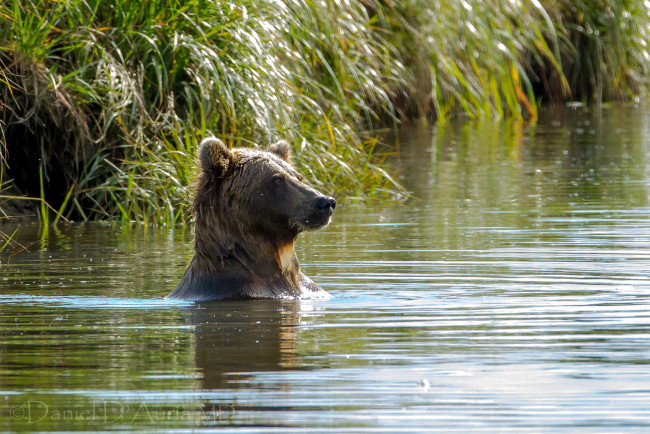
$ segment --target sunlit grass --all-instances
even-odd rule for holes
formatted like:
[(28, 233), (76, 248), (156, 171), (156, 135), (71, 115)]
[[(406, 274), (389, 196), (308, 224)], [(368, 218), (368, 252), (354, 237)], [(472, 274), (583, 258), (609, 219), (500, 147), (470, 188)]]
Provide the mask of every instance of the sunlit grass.
[[(532, 0), (356, 2), (153, 0), (148, 2), (83, 0), (61, 2), (5, 0), (0, 5), (0, 180), (6, 196), (28, 195), (35, 200), (43, 224), (72, 216), (76, 219), (110, 219), (124, 223), (169, 224), (186, 222), (197, 144), (207, 135), (217, 135), (231, 146), (261, 146), (282, 138), (291, 142), (297, 167), (314, 186), (341, 199), (394, 198), (405, 195), (382, 165), (390, 150), (364, 131), (387, 124), (395, 126), (400, 118), (426, 117), (443, 121), (456, 114), (475, 119), (535, 119), (541, 101), (626, 99), (643, 93), (647, 87), (650, 18), (643, 2), (581, 2)], [(7, 191), (6, 184), (11, 177), (17, 181)]]
[(555, 18), (560, 20), (560, 27), (566, 54), (562, 57), (564, 70), (574, 99), (588, 102), (595, 101), (627, 99), (645, 93), (650, 72), (650, 2), (643, 0), (609, 1), (603, 2), (563, 0), (552, 4)]
[(407, 100), (415, 103), (412, 109), (419, 115), (431, 115), (443, 120), (458, 112), (475, 119), (492, 119), (505, 117), (536, 118), (539, 100), (554, 103), (578, 99), (587, 102), (600, 102), (604, 100), (623, 100), (645, 93), (650, 65), (650, 8), (642, 1), (613, 1), (591, 2), (519, 0), (513, 1), (487, 0), (444, 1), (401, 1), (393, 17), (398, 36), (413, 77)]
[[(3, 2), (0, 6), (1, 97), (23, 109), (5, 115), (3, 122), (16, 125), (17, 117), (27, 118), (30, 137), (67, 131), (67, 136), (33, 140), (44, 158), (39, 195), (48, 195), (42, 179), (52, 179), (60, 154), (74, 154), (76, 164), (58, 177), (60, 197), (53, 199), (67, 212), (82, 217), (171, 224), (187, 219), (188, 187), (194, 174), (194, 156), (198, 140), (209, 134), (217, 135), (233, 146), (261, 146), (283, 137), (292, 143), (298, 166), (316, 185), (338, 195), (353, 197), (393, 194), (401, 189), (369, 157), (376, 144), (358, 134), (374, 120), (392, 113), (389, 91), (400, 82), (400, 65), (390, 57), (390, 46), (373, 27), (379, 16), (370, 17), (362, 4), (316, 4), (296, 2), (262, 2), (239, 0), (224, 2), (156, 0), (144, 3), (123, 0), (114, 2), (90, 1), (48, 2), (32, 0)], [(48, 210), (43, 206), (40, 213), (43, 222), (48, 222)]]

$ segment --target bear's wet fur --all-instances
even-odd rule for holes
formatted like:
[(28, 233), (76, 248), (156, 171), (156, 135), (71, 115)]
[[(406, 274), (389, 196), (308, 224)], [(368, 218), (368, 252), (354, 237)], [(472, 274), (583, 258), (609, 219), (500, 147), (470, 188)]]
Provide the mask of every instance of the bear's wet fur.
[(262, 150), (250, 148), (228, 148), (218, 138), (206, 138), (201, 143), (198, 155), (200, 173), (197, 180), (193, 206), (195, 225), (195, 253), (180, 283), (167, 298), (195, 301), (258, 298), (284, 298), (317, 297), (328, 294), (302, 273), (293, 247), (296, 239), (301, 232), (320, 229), (329, 223), (336, 201), (305, 184), (302, 176), (292, 167), (289, 143), (281, 141)]

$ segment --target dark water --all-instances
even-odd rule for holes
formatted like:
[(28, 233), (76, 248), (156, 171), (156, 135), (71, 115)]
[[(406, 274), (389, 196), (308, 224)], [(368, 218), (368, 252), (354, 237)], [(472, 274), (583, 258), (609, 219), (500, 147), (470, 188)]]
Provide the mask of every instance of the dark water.
[(301, 237), (299, 253), (305, 272), (335, 296), (329, 301), (253, 301), (194, 305), (161, 300), (176, 284), (190, 255), (190, 230), (123, 229), (101, 224), (61, 226), (44, 237), (37, 227), (22, 226), (15, 239), (29, 249), (16, 254), (16, 244), (0, 255), (0, 430), (206, 428), (225, 427), (264, 431), (355, 428), (394, 430), (650, 431), (650, 163), (650, 111), (632, 107), (615, 107), (589, 112), (579, 108), (545, 115), (535, 126), (454, 124), (438, 129), (410, 127), (399, 138), (402, 152), (395, 164), (416, 198), (405, 205), (352, 205), (341, 201), (330, 228)]

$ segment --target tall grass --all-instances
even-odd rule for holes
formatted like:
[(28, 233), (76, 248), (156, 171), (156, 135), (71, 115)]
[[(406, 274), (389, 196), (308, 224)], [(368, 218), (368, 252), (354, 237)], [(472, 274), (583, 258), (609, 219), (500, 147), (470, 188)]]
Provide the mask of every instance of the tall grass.
[(454, 0), (447, 2), (435, 0), (313, 2), (281, 0), (152, 0), (147, 2), (86, 0), (4, 0), (0, 6), (0, 186), (15, 180), (3, 196), (25, 194), (41, 199), (43, 220), (54, 209), (53, 222), (63, 217), (163, 224), (182, 222), (188, 217), (188, 188), (195, 173), (194, 156), (199, 140), (210, 133), (219, 136), (232, 146), (259, 146), (283, 138), (292, 143), (297, 166), (319, 189), (349, 198), (400, 196), (401, 189), (381, 166), (388, 150), (363, 131), (411, 117), (427, 117), (442, 120), (459, 113), (475, 119), (535, 119), (541, 101), (623, 99), (642, 94), (648, 86), (650, 16), (642, 0), (565, 1), (537, 0)]
[(585, 101), (623, 100), (646, 94), (650, 69), (650, 2), (634, 0), (601, 1), (597, 2), (580, 0), (576, 1), (564, 0), (552, 3), (554, 16), (559, 20), (563, 41), (567, 54), (562, 57), (564, 73), (572, 90), (573, 99)]
[(443, 120), (455, 112), (462, 112), (472, 118), (494, 118), (507, 116), (537, 116), (537, 106), (530, 74), (535, 65), (546, 61), (560, 72), (558, 41), (554, 26), (544, 8), (536, 2), (505, 2), (497, 0), (476, 0), (441, 2), (436, 1), (424, 2), (416, 0), (401, 2), (396, 14), (397, 26), (410, 29), (407, 33), (401, 32), (406, 56), (412, 60), (415, 86), (408, 91), (416, 93), (412, 97), (416, 102), (418, 115), (432, 114)]
[(412, 115), (436, 117), (443, 120), (457, 112), (475, 119), (494, 119), (506, 116), (518, 118), (536, 118), (540, 100), (554, 103), (577, 99), (588, 102), (601, 102), (605, 100), (623, 100), (646, 92), (650, 67), (650, 9), (643, 0), (564, 1), (546, 0), (455, 0), (447, 2), (438, 1), (407, 0), (396, 3), (391, 16), (406, 64), (410, 65), (412, 87), (408, 87), (405, 107)]
[[(235, 0), (222, 2), (155, 0), (147, 2), (84, 0), (61, 2), (15, 0), (0, 3), (0, 98), (15, 107), (4, 112), (2, 122), (9, 125), (6, 152), (14, 162), (38, 165), (38, 159), (22, 153), (20, 141), (31, 141), (41, 159), (42, 178), (60, 192), (55, 204), (70, 204), (65, 212), (88, 218), (110, 218), (128, 221), (171, 223), (182, 221), (187, 215), (188, 184), (194, 173), (193, 158), (198, 140), (207, 134), (216, 134), (234, 146), (257, 146), (285, 137), (293, 144), (297, 164), (318, 187), (350, 197), (391, 193), (400, 189), (370, 156), (377, 143), (360, 135), (361, 126), (392, 112), (390, 91), (400, 80), (400, 66), (390, 55), (391, 46), (372, 28), (379, 16), (370, 17), (361, 3), (337, 4)], [(41, 184), (35, 185), (50, 198), (54, 194)], [(60, 170), (63, 157), (75, 164)], [(9, 162), (9, 173), (19, 173)], [(72, 188), (71, 201), (63, 195)]]

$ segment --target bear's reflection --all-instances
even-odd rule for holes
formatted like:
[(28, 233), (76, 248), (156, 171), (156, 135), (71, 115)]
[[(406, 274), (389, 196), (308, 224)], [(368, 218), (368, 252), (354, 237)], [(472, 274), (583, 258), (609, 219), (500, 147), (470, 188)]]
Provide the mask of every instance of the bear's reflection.
[(298, 367), (295, 348), (296, 326), (298, 325), (300, 304), (296, 301), (272, 300), (250, 300), (248, 301), (213, 302), (198, 303), (193, 310), (192, 321), (195, 326), (196, 364), (203, 374), (203, 388), (210, 389), (231, 388), (236, 387), (253, 372), (278, 370)]

